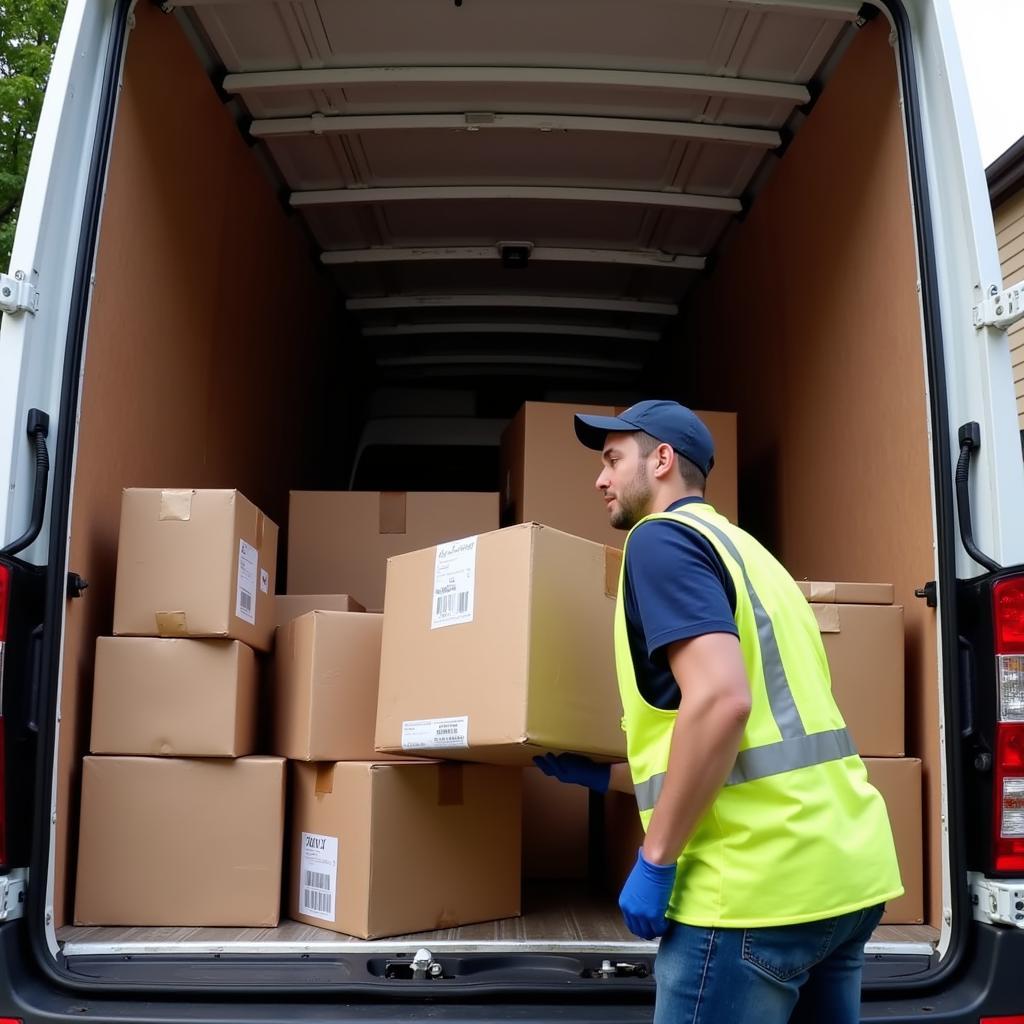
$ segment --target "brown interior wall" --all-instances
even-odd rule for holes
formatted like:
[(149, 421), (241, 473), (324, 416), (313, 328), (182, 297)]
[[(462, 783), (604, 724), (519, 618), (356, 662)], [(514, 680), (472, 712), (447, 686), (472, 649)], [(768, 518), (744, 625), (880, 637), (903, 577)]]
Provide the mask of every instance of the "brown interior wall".
[(84, 597), (68, 604), (59, 760), (55, 911), (58, 925), (71, 917), (81, 756), (87, 747), (95, 637), (110, 632), (121, 489), (125, 486), (237, 487), (283, 527), (288, 486), (310, 486), (309, 418), (302, 405), (310, 400), (318, 348), (326, 342), (331, 299), (297, 225), (288, 219), (173, 18), (140, 3), (129, 45), (104, 208), (85, 368), (78, 461), (73, 505), (70, 566), (91, 583)]
[(881, 16), (862, 29), (740, 229), (724, 249), (714, 273), (696, 291), (687, 333), (697, 352), (696, 399), (706, 407), (738, 410), (741, 477), (741, 522), (768, 543), (795, 576), (827, 580), (891, 581), (906, 610), (907, 753), (922, 757), (925, 767), (926, 862), (930, 892), (926, 894), (926, 918), (937, 926), (941, 912), (940, 788), (935, 614), (912, 591), (933, 577), (930, 461), (916, 261), (905, 144), (888, 23)]

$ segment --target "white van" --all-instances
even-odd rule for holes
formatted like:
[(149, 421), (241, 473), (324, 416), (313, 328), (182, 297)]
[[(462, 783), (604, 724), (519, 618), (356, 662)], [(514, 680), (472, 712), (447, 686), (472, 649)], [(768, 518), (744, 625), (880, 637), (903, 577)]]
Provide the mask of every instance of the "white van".
[(0, 1016), (24, 1019), (218, 1020), (376, 1019), (645, 1021), (652, 1015), (654, 946), (626, 933), (613, 901), (561, 886), (512, 922), (365, 943), (287, 922), (271, 930), (74, 928), (70, 911), (95, 638), (110, 631), (120, 492), (124, 486), (236, 487), (283, 524), (289, 488), (498, 490), (497, 433), (524, 400), (623, 403), (663, 396), (739, 414), (740, 523), (767, 542), (796, 577), (892, 582), (907, 623), (907, 754), (923, 761), (924, 908), (919, 925), (881, 928), (868, 947), (864, 1020), (1024, 1020), (1024, 938), (1024, 477), (1005, 327), (1021, 314), (1020, 289), (1003, 292), (988, 198), (946, 0), (250, 0), (70, 0), (37, 137), (9, 272), (0, 282), (0, 672), (5, 749), (0, 826)]

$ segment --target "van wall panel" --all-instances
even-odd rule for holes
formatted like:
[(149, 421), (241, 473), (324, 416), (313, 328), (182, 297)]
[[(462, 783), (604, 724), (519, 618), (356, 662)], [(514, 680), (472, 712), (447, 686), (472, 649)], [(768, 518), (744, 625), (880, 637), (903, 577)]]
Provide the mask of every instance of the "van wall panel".
[(84, 598), (68, 604), (59, 761), (55, 912), (58, 926), (68, 918), (75, 859), (81, 757), (88, 742), (95, 637), (110, 632), (121, 489), (126, 486), (238, 487), (283, 527), (288, 487), (301, 479), (315, 485), (304, 435), (315, 429), (304, 403), (316, 398), (309, 385), (330, 310), (327, 277), (317, 273), (304, 236), (285, 214), (175, 22), (151, 4), (136, 8), (116, 126), (100, 238), (82, 396), (81, 425), (73, 507), (70, 566), (90, 581)]
[(926, 919), (937, 926), (941, 914), (940, 805), (936, 616), (912, 592), (934, 576), (929, 440), (915, 248), (904, 135), (888, 23), (880, 17), (862, 29), (743, 224), (724, 248), (714, 273), (698, 286), (688, 325), (697, 360), (694, 400), (706, 407), (738, 410), (742, 524), (764, 540), (798, 578), (892, 582), (906, 621), (908, 753), (922, 757), (925, 766), (926, 876), (931, 879)]

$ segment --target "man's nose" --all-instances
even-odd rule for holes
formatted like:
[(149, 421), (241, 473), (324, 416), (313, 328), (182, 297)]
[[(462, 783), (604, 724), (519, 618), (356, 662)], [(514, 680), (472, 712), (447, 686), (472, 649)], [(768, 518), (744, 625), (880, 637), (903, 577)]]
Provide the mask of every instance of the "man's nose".
[(610, 485), (610, 481), (607, 478), (607, 467), (604, 467), (595, 481), (595, 486), (599, 491), (603, 491)]

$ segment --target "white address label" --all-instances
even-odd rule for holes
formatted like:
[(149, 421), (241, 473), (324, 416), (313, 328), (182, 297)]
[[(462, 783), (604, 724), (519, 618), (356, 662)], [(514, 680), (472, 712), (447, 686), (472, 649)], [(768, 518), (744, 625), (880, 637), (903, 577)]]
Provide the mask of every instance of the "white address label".
[(299, 880), (299, 907), (302, 914), (331, 922), (335, 922), (338, 857), (338, 837), (302, 832)]
[(436, 546), (431, 628), (434, 629), (473, 621), (477, 536)]
[(235, 616), (255, 626), (255, 615), (258, 550), (244, 540), (240, 540), (237, 579), (236, 607)]
[(404, 721), (402, 727), (402, 749), (406, 751), (422, 749), (465, 748), (469, 746), (468, 735), (468, 716)]

